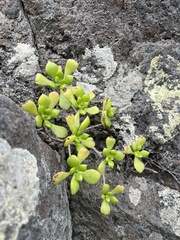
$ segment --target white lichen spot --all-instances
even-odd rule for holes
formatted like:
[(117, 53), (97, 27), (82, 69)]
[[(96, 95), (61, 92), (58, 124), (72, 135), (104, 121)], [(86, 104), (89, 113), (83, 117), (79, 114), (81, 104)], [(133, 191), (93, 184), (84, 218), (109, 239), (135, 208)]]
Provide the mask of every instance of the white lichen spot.
[(173, 230), (176, 236), (180, 236), (180, 194), (178, 191), (171, 189), (167, 187), (162, 187), (162, 190), (158, 192), (158, 193), (160, 200), (160, 205), (163, 206), (159, 211), (162, 222), (169, 225)]
[(135, 177), (135, 181), (139, 184), (139, 189), (142, 191), (146, 191), (148, 188), (147, 182), (145, 178), (143, 177)]
[(130, 202), (134, 204), (136, 207), (138, 205), (141, 198), (141, 191), (139, 189), (135, 188), (134, 188), (131, 186), (130, 185), (129, 192), (129, 196)]
[[(106, 80), (112, 77), (117, 67), (117, 63), (118, 62), (114, 61), (114, 57), (110, 47), (106, 46), (102, 48), (101, 49), (98, 44), (92, 49), (85, 48), (85, 54), (81, 57), (83, 57), (83, 59), (88, 61), (88, 65), (91, 60), (93, 63), (91, 67), (91, 65), (87, 67), (87, 66), (81, 68), (81, 71), (76, 71), (74, 75), (80, 81), (92, 84), (97, 84), (99, 81)], [(90, 74), (88, 68), (92, 69), (91, 73)], [(96, 69), (94, 68), (94, 64), (96, 65)], [(91, 59), (90, 60), (90, 61), (87, 60)], [(98, 76), (100, 75), (101, 77)]]
[[(164, 72), (161, 68), (159, 64), (160, 63), (166, 60), (160, 55), (152, 59), (149, 72), (145, 81), (145, 86), (146, 84), (145, 90), (149, 95), (152, 102), (152, 106), (157, 114), (157, 118), (162, 122), (162, 129), (161, 129), (155, 125), (151, 125), (149, 129), (153, 132), (155, 136), (165, 142), (173, 138), (177, 133), (175, 130), (178, 125), (179, 125), (180, 121), (180, 113), (179, 109), (180, 103), (180, 87), (179, 80), (175, 78), (177, 78), (177, 72), (174, 73), (174, 78), (172, 84), (172, 75)], [(175, 63), (175, 59), (169, 55), (167, 57), (168, 61)], [(178, 68), (179, 63), (176, 63)], [(166, 65), (167, 69), (170, 66)]]
[(149, 238), (147, 239), (152, 240), (163, 240), (163, 239), (162, 235), (155, 232), (152, 232), (149, 236)]
[(27, 44), (18, 43), (16, 47), (14, 48), (15, 52), (15, 53), (11, 59), (9, 59), (7, 66), (8, 66), (8, 70), (11, 71), (14, 69), (14, 74), (24, 76), (24, 77), (33, 76), (39, 71), (38, 57), (35, 54), (35, 48), (34, 48)]
[[(0, 239), (9, 239), (16, 240), (21, 226), (29, 221), (30, 216), (34, 215), (36, 206), (38, 204), (39, 184), (39, 179), (37, 176), (38, 171), (36, 158), (25, 149), (17, 148), (12, 149), (6, 140), (0, 138), (0, 202)], [(8, 231), (8, 237), (5, 235)]]
[(142, 89), (142, 80), (141, 76), (139, 72), (134, 70), (132, 72), (129, 68), (128, 73), (125, 77), (124, 75), (125, 71), (124, 70), (124, 66), (121, 64), (119, 67), (117, 76), (111, 78), (110, 80), (106, 81), (104, 93), (102, 93), (106, 96), (111, 98), (113, 102), (113, 105), (118, 107), (122, 110), (127, 108), (127, 107), (131, 106), (132, 103), (131, 100), (133, 96), (137, 91)]

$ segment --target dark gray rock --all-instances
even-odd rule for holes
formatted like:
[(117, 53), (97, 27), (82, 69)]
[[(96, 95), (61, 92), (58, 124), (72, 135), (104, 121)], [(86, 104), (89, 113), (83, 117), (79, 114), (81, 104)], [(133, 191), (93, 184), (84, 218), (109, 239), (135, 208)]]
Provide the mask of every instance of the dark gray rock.
[[(77, 240), (100, 239), (121, 239), (125, 240), (142, 239), (175, 240), (180, 238), (179, 202), (180, 150), (179, 139), (180, 103), (179, 68), (180, 49), (179, 38), (179, 10), (180, 4), (178, 0), (156, 1), (118, 1), (114, 0), (106, 1), (75, 1), (71, 0), (51, 1), (23, 0), (21, 1), (3, 1), (0, 17), (2, 23), (0, 31), (0, 56), (2, 67), (0, 73), (0, 92), (7, 96), (20, 105), (28, 99), (36, 100), (42, 91), (47, 92), (34, 85), (34, 78), (37, 71), (44, 72), (44, 67), (48, 59), (63, 65), (68, 58), (74, 58), (78, 60), (80, 66), (76, 74), (77, 81), (88, 89), (94, 89), (98, 94), (98, 101), (104, 94), (112, 98), (114, 104), (117, 108), (117, 115), (112, 128), (108, 132), (102, 129), (96, 130), (95, 135), (100, 150), (104, 145), (104, 138), (109, 135), (117, 137), (117, 146), (121, 148), (139, 135), (144, 134), (147, 138), (146, 148), (152, 152), (146, 162), (146, 170), (142, 175), (138, 175), (133, 171), (131, 158), (107, 174), (107, 179), (113, 186), (119, 183), (125, 185), (125, 193), (121, 195), (119, 204), (113, 207), (111, 215), (107, 218), (99, 214), (100, 198), (100, 186), (96, 188), (83, 185), (79, 194), (70, 200), (73, 228), (73, 239)], [(37, 158), (39, 153), (35, 145), (27, 144), (24, 139), (34, 143), (31, 134), (19, 128), (13, 129), (11, 119), (0, 126), (6, 131), (2, 137), (6, 138), (11, 147), (20, 147), (26, 149)], [(55, 194), (54, 205), (59, 203), (58, 196), (53, 192), (56, 188), (50, 185), (50, 174), (49, 175), (49, 191)], [(37, 169), (45, 174), (47, 166), (43, 165)], [(44, 208), (44, 214), (48, 216), (50, 202)], [(58, 234), (48, 234), (49, 239), (58, 239)], [(41, 232), (33, 229), (37, 238), (42, 239)], [(23, 239), (26, 229), (20, 232), (19, 239)], [(29, 122), (22, 121), (24, 128), (28, 129)], [(19, 137), (14, 141), (18, 130), (24, 138)], [(56, 230), (58, 226), (57, 221), (51, 224)], [(50, 172), (54, 173), (59, 166), (55, 166)], [(14, 128), (20, 119), (13, 122)], [(44, 193), (48, 202), (49, 195)], [(13, 139), (9, 135), (12, 129)], [(36, 130), (30, 129), (35, 134)], [(63, 159), (63, 153), (59, 152)]]
[[(71, 239), (71, 218), (69, 210), (69, 205), (67, 195), (67, 187), (65, 182), (57, 187), (53, 187), (51, 180), (53, 174), (59, 169), (63, 167), (63, 154), (60, 156), (41, 140), (37, 135), (34, 122), (22, 109), (5, 96), (0, 95), (0, 126), (1, 152), (2, 156), (1, 167), (1, 195), (3, 206), (3, 210), (0, 215), (2, 222), (2, 226), (0, 223), (0, 231), (3, 239), (61, 239), (59, 240)], [(7, 143), (2, 140), (6, 139)]]

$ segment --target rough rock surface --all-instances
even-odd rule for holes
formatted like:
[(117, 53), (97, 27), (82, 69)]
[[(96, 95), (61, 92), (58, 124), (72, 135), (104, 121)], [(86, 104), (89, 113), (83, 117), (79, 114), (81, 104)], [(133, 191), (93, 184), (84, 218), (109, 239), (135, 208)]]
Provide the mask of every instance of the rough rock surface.
[[(63, 65), (68, 58), (74, 58), (78, 60), (80, 66), (76, 74), (77, 81), (88, 89), (96, 90), (99, 99), (104, 95), (111, 97), (117, 109), (117, 115), (110, 133), (118, 139), (117, 146), (121, 147), (143, 133), (147, 138), (146, 147), (151, 153), (146, 163), (146, 171), (138, 176), (133, 170), (130, 157), (126, 163), (116, 167), (113, 171), (108, 173), (107, 181), (114, 185), (119, 183), (125, 185), (125, 192), (121, 195), (119, 204), (113, 208), (110, 217), (100, 216), (99, 209), (100, 202), (99, 193), (99, 188), (90, 188), (84, 184), (79, 194), (70, 199), (72, 222), (72, 239), (77, 240), (99, 239), (106, 240), (113, 239), (134, 240), (154, 239), (161, 240), (175, 240), (180, 238), (179, 199), (180, 153), (180, 86), (179, 82), (180, 68), (179, 60), (180, 56), (180, 21), (179, 14), (180, 4), (178, 0), (127, 1), (115, 0), (104, 1), (90, 0), (83, 1), (65, 0), (18, 0), (14, 1), (2, 0), (0, 16), (1, 25), (0, 32), (0, 57), (1, 61), (0, 80), (0, 93), (7, 96), (20, 105), (30, 98), (36, 101), (42, 90), (34, 84), (34, 78), (37, 71), (44, 72), (44, 67), (48, 59)], [(43, 198), (46, 202), (42, 208), (44, 221), (40, 220), (38, 206), (36, 215), (30, 219), (30, 222), (21, 229), (18, 239), (70, 239), (71, 227), (69, 219), (68, 223), (69, 229), (62, 238), (59, 234), (63, 220), (58, 213), (63, 210), (63, 216), (68, 216), (67, 200), (59, 199), (58, 191), (65, 194), (65, 185), (54, 188), (50, 183), (51, 174), (59, 167), (55, 155), (48, 146), (41, 143), (44, 151), (36, 150), (34, 143), (35, 130), (29, 121), (21, 121), (23, 128), (17, 126), (18, 118), (13, 118), (5, 121), (4, 108), (0, 116), (0, 126), (4, 132), (0, 131), (0, 137), (5, 138), (12, 148), (17, 147), (26, 149), (38, 159), (40, 153), (45, 152), (54, 156), (53, 164), (45, 164), (45, 160), (38, 161), (38, 175)], [(104, 146), (103, 140), (109, 133), (100, 128), (95, 134), (99, 144), (99, 150)], [(51, 199), (54, 195), (54, 209), (50, 214)], [(49, 185), (42, 189), (44, 182)], [(48, 173), (48, 181), (43, 180)], [(65, 201), (64, 204), (60, 205), (58, 201)], [(48, 155), (44, 155), (44, 159), (49, 159)], [(53, 222), (49, 216), (54, 216)], [(14, 104), (12, 111), (17, 108)], [(29, 131), (28, 123), (32, 126)], [(63, 157), (63, 152), (59, 154)], [(2, 106), (2, 97), (0, 102)]]
[[(51, 180), (52, 176), (59, 168), (63, 158), (63, 154), (61, 157), (47, 145), (41, 141), (41, 140), (37, 135), (34, 123), (30, 117), (19, 107), (9, 99), (1, 94), (0, 97), (0, 144), (1, 148), (0, 152), (1, 166), (0, 170), (1, 192), (1, 209), (0, 216), (1, 220), (0, 227), (0, 239), (4, 240), (7, 239), (57, 239), (58, 235), (62, 240), (71, 239), (71, 219), (68, 200), (66, 192), (66, 185), (65, 183), (56, 187), (52, 185)], [(61, 164), (62, 169), (63, 164)]]

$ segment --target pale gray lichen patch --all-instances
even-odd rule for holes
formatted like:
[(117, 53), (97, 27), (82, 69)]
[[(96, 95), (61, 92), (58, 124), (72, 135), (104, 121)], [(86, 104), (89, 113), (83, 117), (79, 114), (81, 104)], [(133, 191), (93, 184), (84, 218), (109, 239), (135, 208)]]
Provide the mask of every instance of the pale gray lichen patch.
[(18, 76), (20, 75), (24, 77), (34, 76), (39, 70), (38, 59), (38, 58), (35, 54), (35, 48), (34, 48), (27, 44), (18, 43), (16, 47), (14, 48), (15, 52), (15, 53), (11, 59), (10, 58), (7, 65), (9, 70), (11, 73), (14, 68), (14, 74)]
[(125, 74), (125, 70), (126, 66), (120, 64), (118, 71), (118, 75), (114, 77), (113, 76), (110, 80), (106, 81), (104, 93), (103, 94), (108, 97), (112, 99), (113, 103), (113, 105), (118, 107), (122, 110), (127, 108), (128, 107), (132, 105), (131, 100), (134, 95), (137, 91), (142, 89), (142, 78), (139, 72), (134, 70), (126, 69), (127, 73), (126, 77)]
[(178, 191), (171, 189), (170, 188), (161, 186), (161, 190), (157, 192), (160, 199), (160, 203), (162, 207), (163, 206), (159, 211), (162, 222), (169, 225), (173, 230), (176, 236), (180, 236), (180, 194)]
[(175, 129), (180, 123), (180, 92), (179, 75), (180, 63), (171, 56), (169, 54), (166, 58), (160, 55), (152, 59), (149, 71), (145, 81), (145, 86), (146, 84), (145, 91), (149, 94), (152, 104), (152, 106), (155, 111), (157, 115), (157, 121), (162, 123), (162, 128), (153, 123), (150, 127), (150, 131), (158, 138), (165, 142), (173, 138), (179, 132)]
[[(92, 84), (96, 84), (102, 80), (106, 80), (113, 76), (114, 72), (115, 72), (117, 67), (117, 63), (118, 62), (114, 61), (114, 57), (113, 54), (111, 50), (112, 49), (107, 46), (100, 48), (98, 44), (92, 49), (85, 48), (85, 53), (82, 57), (87, 63), (88, 64), (80, 69), (82, 71), (76, 71), (74, 75), (80, 81)], [(94, 68), (93, 64), (95, 64), (97, 69)], [(92, 61), (92, 65), (91, 67), (91, 63)], [(89, 64), (90, 62), (90, 66), (88, 66)], [(88, 68), (90, 68), (90, 72), (89, 70)]]
[(29, 221), (30, 216), (34, 215), (36, 206), (38, 204), (39, 184), (39, 180), (37, 176), (37, 171), (38, 171), (36, 158), (31, 154), (27, 150), (18, 148), (11, 149), (10, 145), (4, 139), (0, 138), (0, 220), (0, 239), (2, 240), (7, 239), (7, 234), (9, 239), (13, 240), (17, 239), (18, 233), (21, 226)]
[(146, 191), (148, 189), (148, 185), (146, 179), (143, 177), (135, 177), (135, 181), (139, 184), (139, 189), (142, 191)]
[(130, 185), (129, 192), (129, 198), (131, 203), (133, 203), (133, 205), (137, 206), (138, 205), (141, 198), (141, 191), (139, 189), (135, 188), (134, 188), (131, 186)]
[(151, 240), (163, 240), (163, 236), (161, 234), (154, 232), (153, 232), (150, 234), (148, 239)]

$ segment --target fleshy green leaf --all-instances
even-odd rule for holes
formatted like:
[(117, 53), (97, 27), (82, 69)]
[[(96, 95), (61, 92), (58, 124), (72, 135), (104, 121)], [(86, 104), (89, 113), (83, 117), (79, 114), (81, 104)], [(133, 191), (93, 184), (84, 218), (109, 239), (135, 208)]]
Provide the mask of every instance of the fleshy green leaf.
[(48, 61), (47, 65), (46, 63), (46, 68), (45, 69), (47, 74), (53, 78), (54, 80), (56, 75), (56, 74), (58, 70), (58, 65), (50, 61)]
[(77, 97), (81, 97), (85, 94), (84, 89), (84, 88), (80, 86), (76, 86), (76, 87), (73, 92)]
[(51, 114), (50, 112), (50, 117), (53, 118), (59, 117), (57, 116), (60, 114), (60, 110), (56, 109), (52, 109)]
[(101, 161), (98, 167), (98, 171), (102, 174), (106, 173), (105, 172), (107, 162), (104, 160), (102, 161)]
[(64, 72), (65, 77), (67, 75), (71, 75), (78, 67), (78, 63), (73, 59), (68, 59), (66, 63), (65, 69)]
[(85, 147), (89, 148), (93, 148), (95, 145), (95, 143), (92, 137), (89, 137), (89, 138), (85, 140), (81, 140), (81, 142)]
[(29, 101), (22, 105), (22, 108), (27, 112), (34, 116), (37, 116), (38, 114), (36, 106), (34, 102), (30, 100)]
[(141, 158), (142, 157), (143, 158), (148, 157), (149, 153), (148, 151), (144, 150), (143, 150), (139, 152)]
[(71, 106), (71, 104), (69, 100), (64, 96), (64, 93), (61, 89), (60, 95), (59, 104), (62, 109), (68, 110)]
[(78, 170), (81, 171), (86, 171), (87, 169), (87, 165), (85, 164), (81, 164), (78, 166)]
[(109, 184), (103, 184), (102, 190), (102, 194), (106, 194), (109, 190), (110, 186)]
[(127, 154), (133, 154), (133, 152), (130, 146), (128, 145), (127, 144), (124, 148), (124, 152)]
[(36, 118), (36, 126), (38, 127), (42, 127), (43, 120), (42, 119), (40, 115), (37, 115)]
[(112, 160), (108, 160), (108, 164), (110, 168), (114, 168), (114, 162)]
[(45, 119), (44, 123), (46, 127), (51, 129), (52, 127), (52, 123), (50, 121), (46, 120)]
[(102, 153), (103, 155), (103, 156), (107, 157), (110, 153), (110, 149), (106, 148), (104, 148)]
[(58, 126), (54, 124), (52, 124), (51, 129), (54, 134), (59, 138), (65, 138), (68, 134), (68, 132), (66, 128), (62, 126)]
[(84, 172), (83, 173), (83, 177), (86, 182), (90, 184), (96, 184), (100, 179), (100, 173), (97, 171), (93, 169), (90, 169)]
[(49, 108), (48, 107), (50, 103), (50, 99), (47, 95), (43, 94), (39, 97), (38, 101), (38, 105), (41, 105), (45, 107), (45, 108)]
[(116, 151), (115, 155), (113, 156), (115, 160), (119, 161), (124, 159), (125, 155), (120, 151)]
[(83, 176), (81, 172), (77, 172), (75, 176), (77, 181), (81, 182), (83, 180)]
[(70, 135), (72, 136), (68, 136), (65, 141), (64, 146), (67, 147), (69, 145), (75, 140), (76, 136), (74, 135)]
[(142, 163), (136, 156), (134, 159), (134, 168), (135, 168), (137, 172), (142, 173), (143, 172), (145, 167), (144, 164), (145, 163)]
[(104, 199), (103, 201), (100, 208), (100, 212), (105, 215), (108, 215), (110, 212), (110, 207), (109, 203), (107, 203)]
[(115, 139), (111, 137), (107, 137), (106, 140), (106, 145), (108, 149), (112, 149), (114, 146), (116, 142), (116, 140)]
[(120, 193), (124, 191), (124, 187), (125, 186), (117, 185), (111, 192), (112, 195)]
[(145, 144), (146, 140), (146, 138), (142, 136), (141, 135), (138, 139), (137, 143), (138, 145), (138, 150), (141, 150), (142, 146)]
[(112, 102), (112, 100), (110, 99), (105, 99), (104, 102), (105, 100), (104, 110), (107, 111), (111, 108)]
[(105, 117), (103, 121), (103, 125), (109, 128), (110, 128), (111, 124), (111, 122), (109, 118), (107, 117)]
[(138, 149), (138, 145), (136, 141), (133, 141), (131, 144), (133, 151), (137, 151)]
[(89, 114), (94, 115), (99, 113), (99, 108), (95, 106), (92, 107), (83, 109)]
[(79, 188), (79, 183), (76, 179), (75, 175), (74, 174), (70, 182), (70, 190), (72, 195), (74, 195), (78, 192)]
[(71, 131), (72, 132), (73, 132), (74, 122), (74, 116), (75, 115), (71, 114), (66, 117), (66, 121)]
[(79, 130), (81, 132), (82, 132), (89, 126), (90, 122), (90, 118), (87, 116), (80, 125)]
[(71, 75), (66, 75), (63, 81), (64, 83), (70, 85), (73, 81), (74, 77)]
[(109, 197), (110, 199), (110, 203), (115, 204), (119, 202), (119, 201), (115, 196), (111, 196)]
[(55, 185), (61, 182), (71, 174), (68, 172), (60, 172), (56, 173), (53, 177), (52, 182), (53, 180), (53, 184), (55, 184)]
[(54, 91), (50, 93), (49, 96), (50, 100), (50, 104), (49, 104), (48, 108), (53, 109), (55, 107), (59, 100), (59, 94), (56, 92)]
[(78, 128), (79, 128), (80, 124), (80, 116), (79, 112), (77, 112), (74, 117), (74, 126)]
[(81, 148), (78, 152), (77, 158), (78, 157), (81, 163), (89, 156), (90, 152), (85, 148)]
[(72, 167), (76, 167), (81, 163), (78, 157), (74, 155), (70, 155), (72, 156), (69, 156), (67, 160), (67, 164), (72, 168)]
[(114, 116), (115, 112), (115, 108), (110, 108), (107, 112), (107, 116), (111, 118)]
[(49, 86), (53, 88), (55, 88), (59, 85), (54, 82), (49, 80), (44, 76), (42, 74), (38, 73), (36, 76), (35, 83), (41, 86)]

